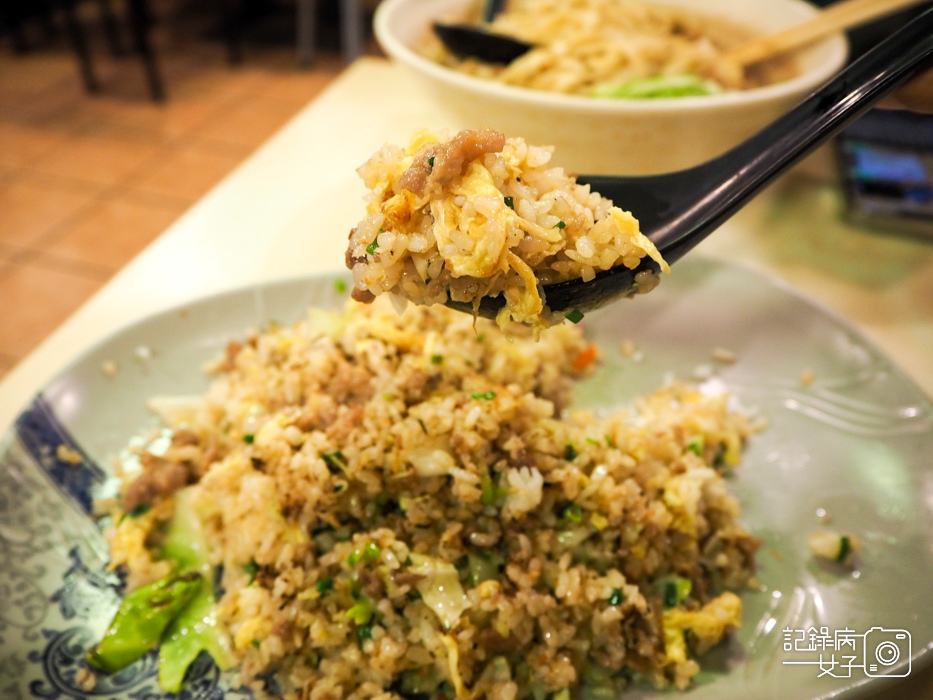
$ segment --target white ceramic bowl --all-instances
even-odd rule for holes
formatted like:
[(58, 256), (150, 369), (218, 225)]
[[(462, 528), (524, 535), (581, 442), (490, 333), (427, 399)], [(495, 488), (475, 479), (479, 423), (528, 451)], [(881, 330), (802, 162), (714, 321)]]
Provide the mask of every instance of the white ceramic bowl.
[[(414, 71), (456, 122), (471, 128), (487, 126), (502, 130), (508, 136), (520, 136), (533, 145), (555, 145), (554, 163), (576, 173), (605, 174), (648, 174), (685, 168), (716, 156), (768, 124), (844, 66), (848, 49), (843, 35), (834, 36), (799, 53), (797, 78), (752, 90), (708, 96), (642, 100), (608, 100), (557, 94), (510, 86), (456, 72), (430, 61), (415, 50), (427, 40), (433, 20), (461, 16), (474, 0), (383, 0), (375, 14), (374, 29), (378, 41), (391, 58)], [(667, 0), (665, 4), (729, 19), (765, 34), (795, 24), (813, 16), (819, 10), (800, 0)]]

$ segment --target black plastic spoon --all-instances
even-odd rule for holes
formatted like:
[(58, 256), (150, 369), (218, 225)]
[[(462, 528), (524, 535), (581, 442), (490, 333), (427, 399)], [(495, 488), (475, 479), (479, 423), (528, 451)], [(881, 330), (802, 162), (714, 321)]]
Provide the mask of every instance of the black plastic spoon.
[[(639, 221), (642, 232), (652, 240), (668, 263), (675, 263), (748, 202), (760, 190), (883, 98), (921, 71), (933, 65), (933, 9), (929, 9), (884, 40), (776, 121), (723, 155), (690, 169), (658, 175), (635, 177), (581, 175), (577, 178), (624, 209), (629, 209)], [(637, 274), (649, 270), (658, 274), (658, 265), (646, 258), (634, 271), (620, 265), (600, 273), (589, 283), (576, 279), (544, 287), (547, 305), (553, 312), (589, 311), (612, 301), (638, 293)], [(505, 302), (501, 296), (482, 298), (479, 314), (492, 318)], [(448, 306), (472, 313), (471, 303), (448, 302)]]
[(487, 0), (482, 9), (482, 25), (434, 22), (433, 27), (434, 32), (446, 47), (454, 54), (462, 58), (476, 58), (487, 63), (498, 63), (507, 64), (532, 49), (532, 44), (505, 35), (492, 32), (483, 26), (492, 22), (494, 18), (504, 10), (507, 0)]

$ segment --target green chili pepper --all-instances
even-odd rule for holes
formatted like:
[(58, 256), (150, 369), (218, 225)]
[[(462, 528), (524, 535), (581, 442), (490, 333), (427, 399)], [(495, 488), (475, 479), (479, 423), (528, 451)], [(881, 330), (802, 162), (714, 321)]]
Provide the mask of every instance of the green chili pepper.
[(126, 596), (111, 623), (101, 642), (88, 652), (87, 659), (91, 665), (108, 673), (114, 673), (132, 663), (158, 644), (165, 630), (189, 603), (197, 592), (202, 578), (199, 573), (190, 572), (171, 576), (139, 589)]

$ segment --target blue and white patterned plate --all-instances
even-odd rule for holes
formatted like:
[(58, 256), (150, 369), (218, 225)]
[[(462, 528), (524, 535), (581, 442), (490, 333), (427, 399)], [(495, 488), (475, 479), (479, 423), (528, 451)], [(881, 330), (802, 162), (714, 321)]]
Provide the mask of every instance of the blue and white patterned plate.
[[(620, 405), (674, 376), (721, 379), (747, 407), (766, 416), (770, 427), (754, 437), (732, 484), (743, 505), (745, 524), (763, 538), (758, 575), (763, 590), (743, 593), (745, 624), (732, 641), (708, 655), (690, 698), (779, 698), (783, 700), (859, 695), (919, 669), (933, 643), (933, 607), (928, 586), (933, 577), (933, 407), (917, 387), (857, 333), (835, 317), (773, 281), (748, 271), (699, 258), (684, 260), (654, 293), (588, 316), (586, 330), (607, 352), (599, 372), (578, 391), (578, 403), (600, 408)], [(176, 697), (159, 691), (153, 653), (113, 676), (98, 676), (92, 689), (83, 682), (86, 649), (101, 636), (118, 604), (120, 580), (106, 571), (107, 547), (90, 513), (92, 500), (107, 481), (111, 463), (130, 438), (154, 423), (144, 404), (152, 396), (199, 394), (207, 385), (200, 367), (234, 339), (273, 320), (286, 322), (300, 317), (308, 305), (334, 306), (343, 300), (331, 277), (316, 277), (232, 292), (157, 315), (117, 333), (68, 367), (28, 405), (0, 444), (0, 700), (48, 699), (159, 700)], [(864, 544), (856, 571), (817, 565), (808, 554), (807, 535), (828, 527), (857, 534)], [(247, 692), (227, 689), (223, 677), (205, 656), (191, 668), (180, 699), (197, 700), (246, 699)], [(827, 640), (843, 629), (859, 637), (863, 656), (885, 647), (880, 666), (829, 645)], [(806, 636), (822, 645), (824, 666), (798, 647)], [(738, 360), (727, 364), (713, 357), (717, 348), (729, 349)], [(654, 697), (657, 691), (636, 687), (629, 697)], [(619, 348), (629, 339), (639, 350), (631, 358)], [(819, 520), (818, 510), (833, 517), (830, 527)], [(800, 380), (805, 370), (815, 378), (807, 387)]]

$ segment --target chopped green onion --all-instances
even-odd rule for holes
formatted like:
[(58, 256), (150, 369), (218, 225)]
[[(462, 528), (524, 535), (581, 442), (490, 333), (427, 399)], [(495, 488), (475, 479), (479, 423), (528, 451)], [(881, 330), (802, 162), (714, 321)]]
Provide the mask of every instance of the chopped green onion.
[(852, 547), (850, 537), (846, 535), (842, 535), (840, 538), (839, 547), (839, 551), (835, 560), (838, 563), (843, 563), (852, 551)]
[(579, 323), (584, 317), (584, 313), (576, 309), (574, 309), (566, 314), (565, 317), (570, 321), (575, 324)]
[(381, 549), (375, 544), (371, 542), (364, 547), (356, 549), (348, 556), (347, 561), (352, 567), (360, 562), (369, 564), (378, 561), (381, 555)]
[(467, 572), (465, 581), (471, 587), (475, 587), (484, 581), (498, 579), (501, 571), (505, 565), (505, 560), (498, 552), (481, 551), (468, 554), (463, 567)]
[(660, 593), (664, 607), (669, 608), (675, 607), (685, 600), (692, 590), (692, 581), (681, 576), (671, 575), (658, 580), (655, 584)]
[(564, 456), (565, 460), (569, 461), (573, 461), (578, 455), (577, 451), (574, 447), (572, 443), (567, 443), (565, 447), (565, 452)]
[(374, 614), (374, 610), (369, 600), (365, 598), (361, 598), (346, 613), (346, 617), (358, 625), (365, 625), (370, 622)]
[(337, 450), (337, 451), (321, 454), (321, 458), (323, 459), (329, 470), (333, 474), (337, 474), (346, 469), (346, 463), (344, 455), (341, 451)]
[(435, 163), (435, 156), (431, 156), (430, 158), (429, 156), (428, 163), (429, 167), (433, 167)]
[(248, 586), (255, 582), (257, 574), (259, 570), (259, 566), (255, 560), (251, 560), (249, 563), (245, 564), (241, 567), (244, 572), (249, 575), (249, 581)]
[(504, 198), (504, 202), (507, 207), (514, 210), (514, 202), (513, 197), (509, 196), (505, 196)]
[(609, 605), (614, 606), (620, 605), (625, 599), (622, 590), (618, 588), (614, 588), (608, 600)]
[(360, 641), (364, 641), (372, 638), (372, 624), (365, 624), (357, 627), (357, 634)]
[(336, 292), (341, 294), (346, 292), (347, 288), (346, 282), (341, 279), (337, 279), (334, 283), (334, 288)]
[(600, 444), (598, 440), (592, 437), (587, 436), (589, 437), (586, 437), (586, 442), (593, 445), (598, 445)]
[(423, 420), (419, 418), (418, 422), (424, 434), (428, 434), (428, 430)]
[(369, 542), (366, 546), (363, 553), (363, 560), (367, 563), (373, 563), (379, 560), (381, 554), (381, 550), (375, 543)]
[(481, 477), (481, 503), (485, 506), (499, 506), (508, 493), (507, 489), (498, 487), (488, 475)]
[(251, 641), (252, 646), (257, 649), (260, 648), (260, 644), (261, 644), (259, 640), (254, 639), (254, 640)]
[(480, 392), (472, 392), (471, 395), (472, 398), (477, 400), (482, 399), (489, 401), (493, 400), (497, 394), (491, 391), (489, 392), (482, 393)]
[(366, 252), (370, 255), (374, 255), (379, 246), (378, 239), (378, 235), (377, 238), (372, 241), (366, 248)]
[(572, 523), (577, 524), (581, 523), (583, 519), (583, 508), (578, 504), (572, 503), (565, 507), (562, 513), (562, 517), (566, 520)]
[(439, 354), (434, 354), (431, 358), (431, 363), (435, 365), (439, 365), (442, 364), (443, 360), (443, 356)]
[(698, 456), (702, 456), (704, 447), (704, 440), (702, 436), (698, 436), (693, 438), (686, 443), (686, 449), (691, 452), (692, 452)]
[(558, 222), (553, 228), (563, 229), (566, 225), (564, 221), (560, 220), (562, 221), (558, 221)]
[(358, 578), (354, 577), (350, 581), (349, 587), (349, 591), (351, 596), (354, 600), (358, 600), (362, 597), (360, 595), (362, 591), (362, 585)]
[(129, 511), (126, 512), (122, 515), (118, 524), (123, 522), (124, 519), (129, 518), (136, 518), (146, 513), (150, 510), (151, 506), (146, 503), (141, 503)]
[(331, 577), (326, 577), (319, 580), (316, 585), (316, 590), (319, 594), (323, 594), (332, 589), (334, 584), (334, 579)]
[(252, 433), (247, 433), (243, 435), (243, 439), (244, 443), (248, 444), (252, 444), (253, 443), (255, 439), (255, 435)]

